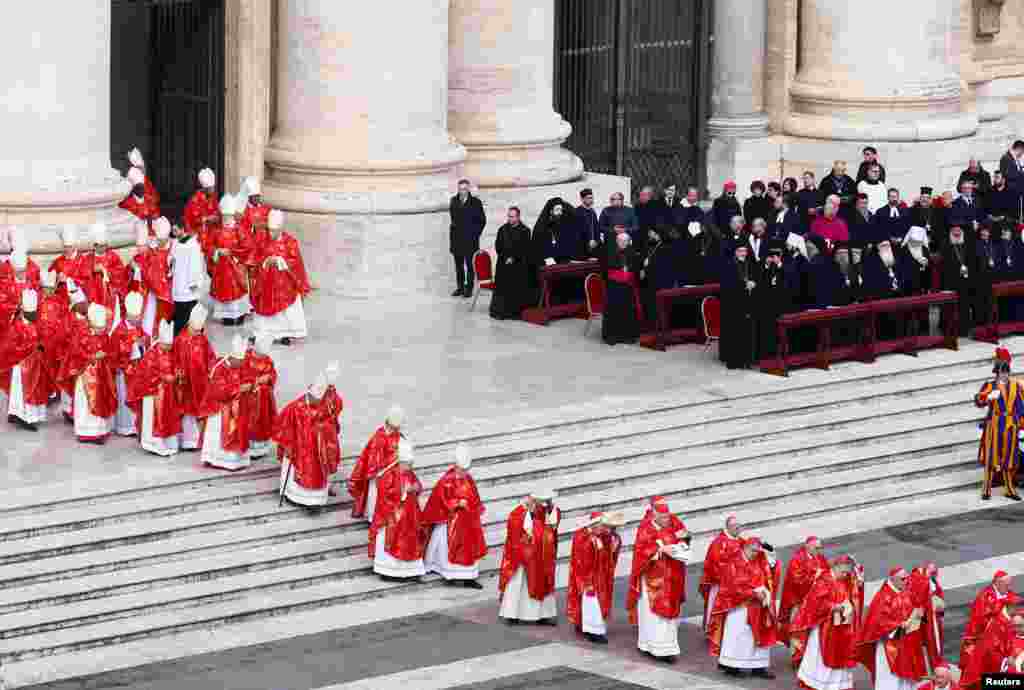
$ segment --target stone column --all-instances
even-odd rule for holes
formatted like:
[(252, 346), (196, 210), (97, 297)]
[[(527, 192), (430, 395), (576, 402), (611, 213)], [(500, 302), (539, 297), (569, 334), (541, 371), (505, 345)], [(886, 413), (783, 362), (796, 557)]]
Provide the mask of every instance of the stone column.
[(64, 223), (88, 224), (99, 220), (108, 223), (112, 242), (128, 244), (132, 237), (132, 216), (115, 206), (129, 192), (129, 185), (111, 165), (110, 136), (110, 80), (111, 4), (109, 0), (37, 0), (19, 5), (16, 11), (5, 13), (4, 40), (0, 46), (0, 60), (9, 67), (0, 71), (0, 92), (4, 93), (4, 106), (0, 113), (0, 223), (21, 226), (32, 241), (32, 252), (55, 252), (59, 250), (59, 230)]
[(264, 173), (264, 153), (270, 130), (272, 68), (272, 39), (275, 17), (272, 0), (228, 0), (225, 4), (225, 159), (224, 180), (228, 189), (236, 190), (241, 180), (251, 175), (262, 179)]
[(405, 213), (446, 209), (454, 184), (455, 167), (465, 158), (465, 150), (451, 139), (447, 131), (448, 0), (376, 0), (360, 4), (358, 11), (338, 0), (280, 0), (276, 128), (265, 153), (269, 174), (262, 190), (270, 203), (287, 210), (334, 214)]
[(462, 173), (481, 187), (511, 187), (555, 184), (577, 179), (583, 174), (583, 161), (561, 146), (571, 133), (571, 127), (553, 108), (553, 75), (555, 15), (554, 0), (451, 0), (449, 23), (449, 131), (469, 152)]
[(711, 117), (708, 122), (708, 134), (712, 137), (753, 137), (766, 136), (768, 132), (768, 117), (765, 111), (764, 92), (764, 76), (767, 0), (716, 0), (713, 7), (714, 21), (714, 39), (712, 55), (712, 74)]
[(792, 110), (785, 127), (789, 134), (816, 139), (907, 142), (950, 139), (972, 135), (979, 127), (977, 114), (964, 112), (956, 35), (960, 19), (960, 0), (862, 0), (852, 3), (829, 0), (802, 0), (800, 68), (791, 90)]

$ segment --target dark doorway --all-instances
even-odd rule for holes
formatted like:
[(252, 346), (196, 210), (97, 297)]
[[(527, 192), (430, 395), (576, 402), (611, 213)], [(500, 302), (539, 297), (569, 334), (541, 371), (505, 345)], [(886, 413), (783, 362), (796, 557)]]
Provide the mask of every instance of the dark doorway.
[(162, 213), (174, 221), (179, 218), (185, 203), (195, 188), (195, 175), (202, 167), (211, 167), (222, 178), (224, 162), (224, 0), (112, 0), (111, 158), (115, 168), (125, 171), (128, 165), (126, 154), (137, 146), (146, 158), (147, 172), (161, 194)]
[(635, 193), (641, 185), (672, 181), (680, 185), (693, 184), (705, 188), (705, 149), (704, 124), (707, 118), (708, 100), (710, 0), (557, 0), (555, 92), (556, 108), (574, 127), (566, 146), (580, 156), (590, 171), (630, 176)]

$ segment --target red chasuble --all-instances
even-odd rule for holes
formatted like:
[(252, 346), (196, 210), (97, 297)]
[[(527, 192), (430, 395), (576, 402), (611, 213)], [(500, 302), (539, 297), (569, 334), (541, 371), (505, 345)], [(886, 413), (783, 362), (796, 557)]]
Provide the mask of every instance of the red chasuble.
[(386, 529), (384, 548), (388, 554), (400, 561), (413, 561), (422, 558), (426, 542), (418, 499), (423, 487), (412, 470), (403, 470), (396, 465), (381, 475), (378, 485), (378, 496), (370, 529), (368, 550), (371, 558), (375, 556), (376, 540), (381, 529)]
[(1018, 670), (1018, 658), (1024, 663), (1024, 638), (1020, 637), (1013, 631), (1005, 644), (1004, 655), (1000, 667), (1006, 666), (1006, 673), (1015, 676), (1024, 676), (1024, 670)]
[(204, 332), (193, 333), (187, 326), (175, 339), (173, 349), (181, 395), (182, 414), (198, 417), (201, 404), (205, 398), (210, 376), (210, 371), (216, 361), (216, 356)]
[(584, 596), (592, 595), (597, 597), (605, 623), (611, 622), (615, 573), (621, 548), (621, 537), (610, 530), (600, 535), (587, 526), (578, 530), (573, 537), (570, 564), (566, 611), (567, 619), (578, 628), (582, 628), (582, 605)]
[(635, 543), (626, 604), (630, 622), (636, 626), (638, 622), (637, 608), (641, 597), (641, 581), (646, 587), (648, 600), (652, 612), (663, 618), (678, 618), (686, 595), (685, 574), (685, 564), (667, 556), (659, 554), (659, 541), (664, 545), (680, 543), (678, 532), (672, 527), (660, 529), (651, 521), (649, 528), (642, 533), (638, 532)]
[[(863, 585), (857, 577), (848, 574), (836, 580), (830, 570), (825, 570), (813, 583), (808, 593), (798, 607), (789, 629), (793, 646), (792, 658), (793, 668), (798, 669), (803, 658), (810, 633), (815, 627), (819, 627), (819, 642), (822, 660), (828, 667), (836, 669), (853, 668), (857, 662), (857, 643), (861, 629), (864, 591)], [(852, 610), (848, 618), (834, 616), (834, 608), (848, 602)]]
[(396, 431), (389, 433), (384, 426), (380, 426), (375, 432), (363, 450), (347, 482), (348, 490), (353, 499), (351, 515), (354, 519), (365, 515), (369, 483), (374, 481), (378, 473), (395, 462), (400, 433)]
[(943, 625), (944, 611), (936, 611), (933, 596), (944, 600), (944, 593), (936, 577), (934, 594), (931, 590), (932, 581), (928, 576), (924, 567), (919, 566), (912, 570), (909, 577), (908, 586), (915, 609), (923, 609), (924, 615), (921, 626), (913, 635), (917, 635), (924, 646), (929, 660), (929, 667), (934, 668), (942, 662), (942, 653), (944, 634)]
[[(1011, 597), (1000, 598), (993, 585), (989, 585), (980, 592), (975, 598), (968, 623), (963, 634), (960, 651), (959, 664), (962, 669), (969, 668), (980, 637), (987, 627), (990, 621), (998, 615)], [(1011, 599), (1016, 600), (1016, 594)]]
[(243, 362), (243, 381), (253, 384), (253, 390), (245, 395), (246, 412), (250, 420), (250, 439), (262, 442), (269, 440), (273, 434), (277, 411), (274, 390), (277, 380), (277, 374), (272, 357), (249, 352)]
[(70, 352), (74, 343), (89, 334), (90, 330), (85, 317), (69, 311), (67, 316), (65, 333), (66, 337), (54, 380), (59, 390), (71, 396), (74, 396), (75, 377), (68, 372), (71, 365)]
[[(248, 294), (248, 285), (245, 267), (246, 257), (250, 249), (238, 227), (230, 228), (219, 226), (211, 231), (208, 243), (208, 264), (211, 276), (210, 295), (219, 302), (226, 303), (235, 301)], [(218, 254), (219, 258), (213, 259)]]
[(113, 366), (116, 371), (124, 371), (127, 379), (131, 377), (131, 372), (137, 364), (137, 360), (132, 360), (131, 356), (135, 344), (141, 341), (144, 346), (147, 339), (143, 331), (138, 327), (122, 319), (110, 335), (113, 354)]
[[(739, 555), (741, 544), (740, 539), (729, 535), (724, 530), (717, 535), (708, 549), (703, 565), (702, 577), (699, 589), (704, 599), (706, 609), (710, 592), (714, 585), (720, 585), (721, 571), (731, 560)], [(709, 612), (705, 610), (705, 619)]]
[(293, 480), (305, 489), (321, 490), (326, 487), (330, 475), (337, 471), (340, 463), (340, 453), (334, 453), (332, 449), (338, 442), (329, 443), (332, 436), (336, 439), (334, 428), (326, 417), (322, 403), (309, 403), (308, 396), (304, 395), (286, 406), (276, 418), (272, 440), (278, 445), (278, 459), (288, 458), (293, 468)]
[(51, 264), (49, 270), (57, 275), (57, 293), (67, 304), (68, 294), (66, 280), (70, 278), (83, 287), (91, 278), (84, 260), (84, 255), (76, 251), (71, 258), (63, 254), (57, 257)]
[(779, 629), (780, 639), (784, 641), (788, 640), (788, 627), (791, 619), (810, 590), (815, 580), (820, 573), (828, 572), (830, 567), (826, 558), (821, 554), (812, 557), (806, 545), (800, 547), (790, 560), (786, 572), (779, 607)]
[(525, 506), (521, 504), (510, 513), (507, 523), (507, 533), (499, 575), (499, 590), (502, 596), (508, 584), (519, 567), (523, 567), (526, 578), (529, 595), (532, 600), (541, 601), (554, 592), (558, 542), (557, 531), (558, 524), (546, 525), (547, 510), (540, 506), (531, 514), (532, 528), (529, 533), (525, 530), (527, 510)]
[[(760, 647), (767, 647), (778, 643), (776, 602), (780, 572), (780, 564), (770, 565), (764, 553), (760, 553), (752, 560), (747, 560), (741, 551), (720, 572), (721, 581), (712, 611), (708, 617), (707, 634), (710, 655), (716, 658), (720, 655), (726, 617), (731, 610), (744, 605), (747, 612), (747, 621), (751, 628), (755, 643)], [(769, 606), (765, 607), (755, 595), (755, 590), (762, 587), (767, 589), (771, 597)]]
[(171, 319), (174, 307), (171, 289), (170, 262), (170, 245), (148, 250), (144, 255), (144, 262), (142, 269), (143, 285), (147, 293), (153, 293), (158, 302), (157, 320)]
[[(146, 287), (144, 281), (144, 271), (150, 249), (147, 247), (142, 247), (137, 249), (135, 254), (129, 263), (126, 268), (127, 277), (126, 292), (138, 292), (146, 297)], [(140, 278), (136, 279), (136, 267)]]
[(1001, 670), (1002, 661), (1008, 654), (1010, 644), (1014, 637), (1014, 631), (1008, 609), (1004, 607), (990, 619), (985, 629), (978, 638), (970, 656), (967, 660), (960, 659), (959, 664), (962, 672), (960, 683), (965, 688), (973, 690), (981, 687), (981, 677), (983, 673), (994, 673)]
[(202, 190), (197, 190), (186, 204), (183, 213), (183, 223), (190, 232), (198, 235), (201, 245), (205, 242), (207, 231), (207, 224), (203, 219), (208, 216), (216, 216), (219, 222), (220, 215), (218, 202), (215, 195), (208, 195)]
[(64, 358), (67, 345), (67, 334), (70, 323), (71, 316), (66, 299), (62, 299), (56, 295), (46, 296), (41, 294), (35, 325), (40, 339), (40, 343), (44, 349), (44, 360), (54, 392), (58, 389), (56, 384), (61, 362)]
[(481, 518), (485, 510), (474, 481), (467, 473), (462, 478), (456, 477), (456, 468), (450, 468), (433, 488), (423, 513), (424, 523), (431, 527), (436, 524), (446, 524), (448, 540), (448, 560), (452, 563), (464, 566), (471, 566), (487, 555), (487, 546), (481, 522)]
[(900, 630), (893, 639), (889, 637), (911, 618), (914, 608), (913, 601), (909, 590), (895, 591), (887, 581), (878, 591), (870, 604), (858, 642), (858, 659), (874, 678), (875, 673), (876, 643), (884, 640), (884, 648), (889, 667), (893, 674), (901, 678), (918, 681), (928, 673), (920, 636), (908, 636)]
[[(120, 296), (126, 294), (128, 275), (126, 268), (117, 253), (112, 251), (108, 251), (101, 255), (97, 255), (92, 252), (82, 255), (83, 270), (90, 277), (82, 286), (86, 293), (89, 302), (101, 304), (108, 309), (112, 316), (115, 311), (115, 306)], [(106, 271), (108, 279), (104, 281), (102, 269)]]
[[(275, 240), (269, 234), (262, 236), (253, 254), (254, 279), (252, 299), (254, 311), (262, 316), (273, 316), (283, 311), (293, 304), (296, 298), (308, 294), (311, 289), (300, 250), (298, 241), (288, 233), (283, 233)], [(283, 257), (287, 264), (287, 270), (280, 270), (271, 257)]]
[[(152, 429), (153, 435), (160, 438), (167, 438), (182, 432), (182, 413), (178, 398), (180, 390), (176, 383), (176, 373), (177, 367), (172, 350), (165, 350), (158, 345), (150, 348), (136, 365), (129, 379), (128, 392), (128, 402), (139, 417), (138, 422), (141, 426), (141, 409), (143, 397), (154, 396), (153, 424)], [(173, 381), (167, 381), (165, 377), (172, 377)]]
[(153, 199), (147, 192), (141, 201), (137, 200), (131, 193), (121, 201), (118, 207), (131, 213), (141, 220), (150, 221), (157, 219), (161, 215), (160, 211), (159, 198)]
[(0, 281), (9, 281), (22, 283), (22, 288), (30, 288), (37, 291), (41, 289), (41, 272), (39, 266), (29, 257), (27, 260), (26, 268), (20, 282), (16, 278), (16, 274), (10, 261), (0, 262)]
[(36, 326), (22, 318), (16, 318), (6, 330), (0, 341), (0, 387), (6, 393), (10, 394), (11, 368), (20, 364), (22, 389), (25, 403), (32, 405), (46, 405), (53, 387), (49, 369), (48, 369)]
[(259, 225), (266, 227), (271, 207), (265, 204), (254, 205), (247, 203), (245, 209), (238, 223), (239, 227), (249, 236), (254, 234), (256, 226)]
[[(66, 359), (60, 375), (70, 393), (74, 391), (76, 378), (81, 377), (91, 414), (100, 418), (108, 418), (114, 415), (117, 409), (117, 397), (113, 364), (115, 356), (109, 336), (106, 332), (96, 333), (90, 328), (75, 331), (70, 341)], [(101, 352), (105, 353), (105, 357), (97, 360), (94, 355)]]
[(223, 361), (216, 364), (211, 373), (204, 400), (200, 407), (200, 417), (206, 418), (217, 414), (221, 414), (221, 448), (227, 452), (246, 453), (249, 448), (249, 421), (244, 412), (241, 388), (242, 382), (242, 366), (234, 367)]

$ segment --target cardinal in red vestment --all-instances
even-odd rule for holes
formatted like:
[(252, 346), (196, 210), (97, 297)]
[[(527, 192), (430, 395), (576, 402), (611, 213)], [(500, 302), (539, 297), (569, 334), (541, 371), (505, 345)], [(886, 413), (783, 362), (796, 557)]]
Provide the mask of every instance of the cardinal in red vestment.
[(250, 447), (249, 454), (251, 458), (263, 457), (269, 452), (277, 413), (275, 390), (277, 379), (276, 367), (270, 354), (271, 342), (269, 338), (257, 336), (252, 350), (248, 351), (243, 366), (243, 379), (253, 384), (252, 392), (246, 396), (247, 414), (250, 419)]
[(953, 674), (948, 666), (940, 666), (935, 668), (931, 678), (922, 685), (918, 686), (917, 690), (963, 690), (963, 686), (959, 683), (955, 682)]
[(253, 276), (252, 299), (254, 314), (254, 330), (258, 333), (267, 333), (276, 340), (289, 344), (293, 338), (304, 338), (308, 334), (302, 300), (311, 290), (298, 241), (293, 235), (282, 231), (285, 214), (275, 209), (269, 214), (269, 233), (259, 236), (251, 256)]
[(127, 178), (131, 186), (131, 192), (118, 204), (120, 208), (133, 214), (137, 219), (148, 222), (154, 220), (160, 216), (159, 196), (155, 192), (155, 188), (151, 189), (153, 194), (147, 193), (147, 180), (142, 170), (133, 166), (128, 172)]
[(183, 212), (183, 222), (190, 233), (196, 235), (205, 251), (208, 240), (208, 229), (221, 222), (216, 191), (216, 176), (210, 168), (205, 168), (197, 174), (199, 188), (187, 202)]
[(711, 655), (718, 658), (719, 668), (731, 675), (737, 675), (744, 670), (749, 670), (752, 675), (768, 678), (775, 677), (770, 670), (770, 650), (778, 641), (776, 601), (780, 576), (780, 567), (768, 547), (755, 537), (742, 539), (740, 552), (726, 563), (720, 573), (720, 586), (706, 630)]
[(252, 384), (243, 380), (243, 364), (247, 347), (246, 340), (240, 334), (233, 337), (230, 355), (220, 359), (212, 368), (204, 399), (199, 410), (199, 417), (205, 420), (202, 439), (201, 458), (204, 463), (210, 466), (231, 471), (241, 470), (250, 466), (248, 419), (245, 413), (244, 396), (252, 391)]
[(379, 427), (365, 446), (350, 475), (347, 484), (348, 490), (353, 499), (351, 515), (354, 519), (364, 517), (372, 523), (377, 494), (376, 479), (379, 472), (393, 463), (396, 455), (404, 414), (401, 408), (394, 406), (389, 412), (383, 426)]
[(118, 397), (118, 408), (115, 418), (114, 432), (119, 436), (135, 436), (138, 432), (138, 422), (135, 411), (129, 403), (128, 398), (129, 381), (138, 362), (142, 359), (148, 340), (141, 328), (141, 320), (144, 303), (142, 296), (137, 293), (128, 293), (124, 299), (124, 316), (111, 333), (111, 339)]
[[(141, 294), (145, 305), (146, 290), (143, 278), (143, 273), (150, 247), (150, 238), (147, 224), (140, 222), (135, 225), (135, 253), (126, 267), (127, 279), (127, 285), (126, 289), (130, 292), (137, 292)], [(156, 245), (154, 236), (154, 247)]]
[(90, 303), (102, 304), (111, 314), (115, 322), (120, 321), (120, 300), (126, 292), (128, 279), (127, 271), (117, 252), (108, 251), (107, 226), (102, 223), (96, 223), (90, 228), (94, 250), (83, 255), (84, 271), (90, 277), (83, 285)]
[(271, 210), (270, 206), (262, 203), (260, 179), (254, 177), (248, 177), (244, 182), (241, 194), (246, 197), (246, 203), (239, 222), (240, 229), (251, 239), (255, 239), (256, 234), (266, 230), (268, 217)]
[(8, 261), (0, 262), (0, 281), (6, 281), (14, 283), (20, 291), (26, 289), (40, 290), (42, 286), (40, 267), (22, 249), (16, 249), (10, 256)]
[(943, 623), (945, 606), (944, 592), (939, 582), (938, 566), (934, 563), (928, 562), (913, 569), (910, 574), (908, 585), (915, 609), (921, 609), (924, 615), (919, 630), (909, 635), (919, 635), (925, 648), (930, 668), (934, 669), (943, 663), (942, 652), (944, 637)]
[(201, 443), (201, 436), (199, 426), (200, 407), (205, 399), (212, 368), (216, 362), (216, 356), (205, 332), (205, 328), (208, 312), (202, 304), (197, 304), (191, 311), (187, 327), (181, 331), (175, 339), (173, 350), (176, 366), (176, 375), (179, 388), (182, 413), (182, 435), (179, 447), (183, 450), (198, 450)]
[(226, 195), (220, 201), (221, 223), (208, 229), (209, 239), (206, 247), (209, 271), (211, 276), (210, 295), (213, 302), (212, 316), (227, 325), (237, 325), (251, 311), (246, 263), (252, 249), (237, 224), (238, 210), (234, 196)]
[(159, 193), (149, 177), (145, 175), (146, 171), (146, 164), (140, 150), (136, 147), (131, 150), (128, 155), (129, 162), (133, 168), (137, 168), (144, 176), (143, 180), (145, 197), (151, 200), (159, 206), (161, 198)]
[(498, 583), (500, 600), (499, 617), (510, 623), (533, 622), (549, 625), (557, 625), (556, 599), (554, 594), (560, 512), (554, 504), (555, 491), (537, 490), (509, 514)]
[(336, 417), (330, 404), (325, 402), (328, 391), (327, 375), (322, 372), (307, 392), (284, 407), (274, 422), (273, 440), (277, 445), (278, 458), (281, 462), (281, 491), (284, 497), (292, 503), (307, 507), (324, 506), (328, 502), (330, 476), (337, 471), (341, 461), (340, 448), (337, 444)]
[[(67, 285), (69, 305), (63, 321), (62, 338), (59, 344), (60, 352), (56, 354), (56, 366), (53, 377), (60, 394), (62, 413), (66, 423), (73, 424), (73, 403), (75, 384), (75, 378), (67, 373), (69, 362), (68, 352), (71, 348), (71, 344), (81, 337), (88, 334), (89, 326), (87, 316), (88, 304), (84, 293), (73, 279), (68, 279)], [(54, 297), (60, 301), (59, 293), (55, 292)]]
[(710, 614), (714, 606), (714, 599), (720, 586), (720, 574), (725, 565), (739, 554), (741, 545), (740, 532), (742, 527), (735, 516), (729, 516), (726, 520), (724, 530), (715, 537), (708, 549), (702, 567), (702, 578), (699, 586), (699, 590), (704, 600), (704, 608), (703, 625), (706, 631)]
[(850, 556), (840, 556), (815, 578), (807, 594), (799, 603), (789, 626), (792, 654), (800, 688), (814, 690), (847, 690), (853, 687), (853, 670), (857, 662), (856, 652), (861, 623), (864, 593), (864, 583), (858, 567)]
[(75, 225), (65, 225), (61, 233), (63, 253), (54, 260), (48, 270), (56, 275), (56, 288), (58, 296), (67, 301), (69, 296), (68, 280), (72, 280), (77, 284), (84, 284), (91, 278), (84, 263), (83, 257), (78, 249), (78, 233)]
[(1007, 639), (1000, 670), (1012, 676), (1024, 676), (1024, 612), (1016, 611), (1011, 620), (1012, 631)]
[[(320, 403), (321, 411), (321, 417), (325, 430), (321, 442), (324, 448), (324, 453), (331, 458), (330, 465), (334, 466), (336, 471), (342, 467), (342, 442), (341, 417), (344, 407), (344, 402), (337, 390), (336, 384), (340, 371), (340, 364), (336, 361), (330, 361), (325, 370), (328, 386)], [(331, 495), (338, 495), (335, 488), (332, 484), (329, 489)], [(333, 438), (327, 434), (328, 427), (333, 434)]]
[(60, 391), (57, 381), (61, 363), (65, 358), (68, 330), (73, 316), (67, 298), (63, 298), (54, 292), (55, 278), (54, 273), (46, 273), (44, 284), (52, 292), (48, 295), (46, 290), (40, 293), (37, 319), (35, 324), (43, 350), (44, 361), (51, 384), (51, 397)]
[(155, 337), (157, 325), (163, 320), (173, 320), (174, 312), (174, 305), (171, 287), (172, 268), (171, 264), (170, 223), (165, 217), (160, 217), (154, 223), (154, 230), (156, 237), (156, 246), (151, 248), (141, 257), (144, 261), (142, 268), (142, 282), (146, 293), (143, 323), (143, 331), (148, 335)]
[(431, 531), (425, 558), (425, 566), (429, 572), (436, 572), (448, 582), (474, 589), (483, 589), (477, 580), (479, 576), (478, 562), (486, 556), (488, 550), (481, 519), (485, 511), (475, 481), (469, 473), (472, 461), (468, 448), (460, 444), (455, 450), (456, 461), (439, 480), (432, 490), (423, 513), (424, 525)]
[(907, 635), (920, 628), (924, 611), (915, 608), (908, 586), (909, 575), (905, 569), (898, 567), (891, 570), (888, 578), (873, 598), (866, 614), (858, 643), (858, 659), (870, 673), (877, 690), (908, 690), (913, 688), (927, 675), (927, 662), (923, 645), (920, 637)]
[(163, 320), (158, 327), (158, 343), (148, 349), (130, 377), (129, 400), (141, 422), (140, 440), (144, 450), (165, 457), (175, 455), (179, 449), (179, 437), (182, 431), (182, 413), (180, 401), (181, 390), (177, 382), (177, 366), (173, 350), (174, 343), (173, 324)]
[(374, 572), (386, 579), (417, 579), (426, 573), (423, 558), (425, 542), (425, 526), (423, 522), (419, 501), (422, 486), (413, 470), (414, 448), (409, 441), (403, 439), (399, 441), (397, 457), (394, 463), (383, 471), (378, 481), (378, 500), (369, 532), (369, 551), (372, 558)]
[(113, 363), (114, 356), (108, 331), (109, 314), (106, 308), (98, 304), (89, 304), (87, 312), (89, 329), (74, 332), (60, 376), (62, 380), (73, 383), (73, 414), (75, 433), (79, 441), (104, 444), (112, 430), (114, 416), (117, 410), (116, 380)]
[(37, 425), (46, 421), (48, 403), (53, 387), (39, 332), (36, 327), (38, 312), (38, 294), (35, 290), (27, 289), (22, 293), (20, 309), (0, 340), (0, 387), (8, 397), (8, 421), (26, 430), (38, 431)]
[(790, 560), (786, 570), (779, 607), (779, 636), (782, 641), (789, 642), (788, 626), (818, 575), (829, 571), (829, 564), (822, 551), (822, 545), (818, 537), (807, 537), (804, 543), (795, 553)]
[(567, 618), (587, 640), (600, 644), (607, 644), (607, 624), (611, 620), (615, 575), (622, 544), (618, 531), (626, 523), (622, 513), (606, 513), (596, 512), (591, 514), (589, 522), (574, 533), (572, 544), (566, 610)]
[(960, 683), (965, 689), (975, 690), (981, 687), (982, 674), (999, 672), (1001, 668), (1001, 663), (1007, 654), (1008, 646), (1013, 636), (1013, 617), (1021, 611), (1015, 608), (1021, 603), (1021, 599), (1013, 592), (1008, 592), (1006, 596), (1000, 600), (997, 611), (988, 621), (984, 629), (976, 639), (968, 658), (961, 657), (959, 664), (961, 671)]
[(979, 640), (991, 620), (1002, 612), (1008, 597), (1012, 594), (1010, 590), (1012, 579), (1005, 571), (1000, 570), (995, 573), (991, 584), (983, 589), (976, 597), (973, 603), (969, 620), (962, 637), (959, 659), (959, 667), (965, 670), (971, 667), (972, 658)]

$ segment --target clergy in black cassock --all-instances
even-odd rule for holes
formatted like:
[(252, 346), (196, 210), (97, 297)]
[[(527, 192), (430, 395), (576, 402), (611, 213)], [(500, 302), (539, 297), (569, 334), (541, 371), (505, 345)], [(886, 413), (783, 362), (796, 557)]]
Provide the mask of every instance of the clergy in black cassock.
[(974, 275), (972, 269), (976, 266), (972, 248), (966, 243), (962, 227), (956, 226), (950, 229), (948, 240), (943, 250), (942, 277), (942, 286), (944, 290), (950, 290), (958, 293), (959, 317), (959, 330), (962, 337), (968, 336), (973, 326), (971, 318), (971, 309), (974, 293)]
[(749, 260), (749, 247), (745, 244), (741, 243), (734, 245), (732, 256), (725, 261), (721, 278), (721, 321), (720, 358), (729, 369), (746, 368), (754, 362), (757, 338), (755, 317), (756, 303), (755, 293), (760, 278), (758, 265)]
[(783, 250), (781, 242), (773, 242), (769, 245), (763, 265), (760, 281), (756, 290), (756, 317), (758, 324), (758, 346), (756, 356), (759, 361), (777, 355), (777, 318), (793, 311), (794, 297), (787, 282), (783, 266)]
[[(535, 263), (540, 271), (544, 265), (551, 263), (564, 264), (584, 256), (584, 242), (579, 233), (579, 226), (574, 217), (574, 209), (559, 197), (548, 199), (533, 229), (532, 241)], [(572, 301), (583, 302), (583, 283), (564, 281), (557, 281), (552, 288), (551, 301), (555, 304), (562, 304)]]
[(602, 339), (609, 345), (637, 342), (640, 334), (640, 309), (638, 267), (641, 262), (632, 245), (628, 233), (621, 231), (611, 240), (613, 249), (609, 253), (604, 273), (606, 288), (606, 303), (602, 321)]
[(974, 326), (988, 324), (991, 318), (992, 299), (991, 295), (993, 283), (997, 281), (997, 258), (995, 245), (991, 236), (991, 228), (987, 222), (979, 228), (977, 239), (975, 243), (975, 271), (973, 311)]
[(675, 251), (676, 231), (672, 226), (660, 225), (651, 232), (639, 276), (645, 314), (649, 323), (654, 324), (657, 318), (656, 301), (657, 290), (675, 288), (679, 275), (680, 255)]
[(495, 277), (496, 285), (490, 308), (491, 317), (497, 319), (518, 319), (525, 308), (536, 305), (537, 297), (535, 285), (536, 277), (536, 269), (530, 229), (521, 223), (519, 208), (510, 207), (507, 216), (507, 223), (499, 228), (495, 243), (497, 262)]

